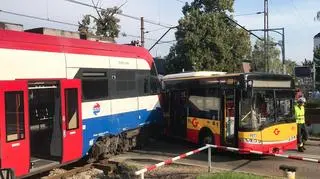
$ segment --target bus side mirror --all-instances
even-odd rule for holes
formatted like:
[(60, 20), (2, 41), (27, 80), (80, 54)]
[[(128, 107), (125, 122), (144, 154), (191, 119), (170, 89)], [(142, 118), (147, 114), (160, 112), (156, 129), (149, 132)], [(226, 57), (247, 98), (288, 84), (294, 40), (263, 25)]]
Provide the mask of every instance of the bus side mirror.
[(14, 174), (14, 171), (12, 169), (8, 168), (2, 168), (4, 169), (0, 169), (0, 178), (3, 179), (14, 179), (16, 178)]

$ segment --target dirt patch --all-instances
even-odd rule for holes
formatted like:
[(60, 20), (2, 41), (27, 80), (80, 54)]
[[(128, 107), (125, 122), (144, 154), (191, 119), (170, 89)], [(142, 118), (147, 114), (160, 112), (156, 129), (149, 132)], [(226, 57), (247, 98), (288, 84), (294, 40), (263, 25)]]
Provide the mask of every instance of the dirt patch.
[[(208, 169), (205, 167), (192, 166), (179, 163), (174, 163), (169, 165), (163, 166), (152, 171), (145, 173), (145, 178), (156, 179), (192, 179), (202, 173), (208, 172)], [(124, 163), (132, 168), (136, 168), (133, 172), (132, 174), (136, 171), (143, 168), (145, 166), (147, 166), (161, 162), (160, 160), (150, 159), (129, 159), (122, 162)], [(130, 177), (135, 178), (139, 178), (138, 176), (132, 175)]]

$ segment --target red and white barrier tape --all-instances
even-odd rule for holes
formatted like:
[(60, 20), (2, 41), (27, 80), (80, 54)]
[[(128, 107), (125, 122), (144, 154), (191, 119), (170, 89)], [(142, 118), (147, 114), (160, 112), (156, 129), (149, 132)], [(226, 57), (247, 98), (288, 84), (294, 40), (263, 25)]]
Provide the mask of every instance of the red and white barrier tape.
[(173, 158), (169, 159), (166, 160), (157, 164), (146, 167), (145, 168), (135, 172), (135, 175), (140, 175), (141, 173), (145, 173), (145, 172), (153, 170), (164, 165), (170, 164), (177, 160), (184, 158), (193, 154), (197, 153), (201, 151), (209, 148), (210, 146), (208, 145), (203, 147), (202, 147), (198, 149), (188, 152)]
[(256, 151), (252, 150), (241, 149), (230, 147), (221, 146), (213, 145), (206, 145), (214, 148), (221, 149), (229, 151), (238, 152), (243, 152), (256, 154), (269, 156), (273, 156), (285, 158), (297, 160), (309, 161), (310, 162), (320, 163), (320, 160), (318, 159), (309, 158), (298, 156), (291, 155), (279, 154), (268, 153), (264, 153), (260, 151)]
[(201, 151), (212, 147), (213, 148), (221, 149), (223, 150), (235, 152), (242, 152), (256, 154), (269, 156), (273, 156), (291, 159), (298, 160), (308, 161), (311, 162), (320, 163), (320, 161), (319, 159), (315, 159), (298, 156), (288, 155), (281, 154), (265, 153), (260, 151), (256, 151), (252, 150), (242, 149), (231, 147), (219, 146), (215, 145), (211, 145), (207, 144), (206, 146), (200, 148), (183, 154), (173, 158), (169, 159), (166, 160), (157, 164), (146, 167), (145, 168), (135, 172), (135, 175), (139, 175), (145, 173), (145, 172), (153, 170), (164, 165), (170, 164), (177, 160), (184, 158), (193, 154), (197, 153)]

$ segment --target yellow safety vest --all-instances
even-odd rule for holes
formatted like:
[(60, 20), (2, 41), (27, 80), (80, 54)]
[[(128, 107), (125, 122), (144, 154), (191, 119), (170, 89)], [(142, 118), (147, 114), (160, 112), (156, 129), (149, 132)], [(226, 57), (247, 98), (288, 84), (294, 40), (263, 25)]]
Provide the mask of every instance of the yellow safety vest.
[(294, 106), (295, 112), (296, 123), (300, 124), (304, 124), (305, 122), (305, 111), (304, 106), (300, 106), (300, 107), (297, 105)]

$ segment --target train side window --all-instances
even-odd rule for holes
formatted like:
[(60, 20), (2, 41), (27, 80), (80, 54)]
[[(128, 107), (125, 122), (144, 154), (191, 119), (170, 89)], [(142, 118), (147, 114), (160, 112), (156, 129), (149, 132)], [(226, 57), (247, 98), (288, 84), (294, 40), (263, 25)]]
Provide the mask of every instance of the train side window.
[(77, 129), (79, 124), (78, 121), (78, 93), (77, 89), (73, 88), (74, 89), (65, 89), (65, 102), (66, 114), (67, 130), (70, 130)]
[(108, 96), (108, 80), (106, 79), (85, 79), (86, 80), (82, 80), (82, 88), (83, 100), (86, 101), (102, 99), (106, 99)]
[(150, 71), (138, 71), (137, 74), (138, 85), (138, 89), (139, 95), (149, 95), (150, 93)]
[(25, 138), (24, 117), (24, 101), (23, 92), (21, 91), (17, 91), (13, 92), (5, 92), (5, 112), (6, 132), (6, 138), (7, 142), (9, 142), (18, 140), (23, 139)]
[(128, 97), (137, 96), (138, 92), (136, 78), (136, 72), (131, 70), (117, 70), (116, 73), (116, 91), (117, 97)]

